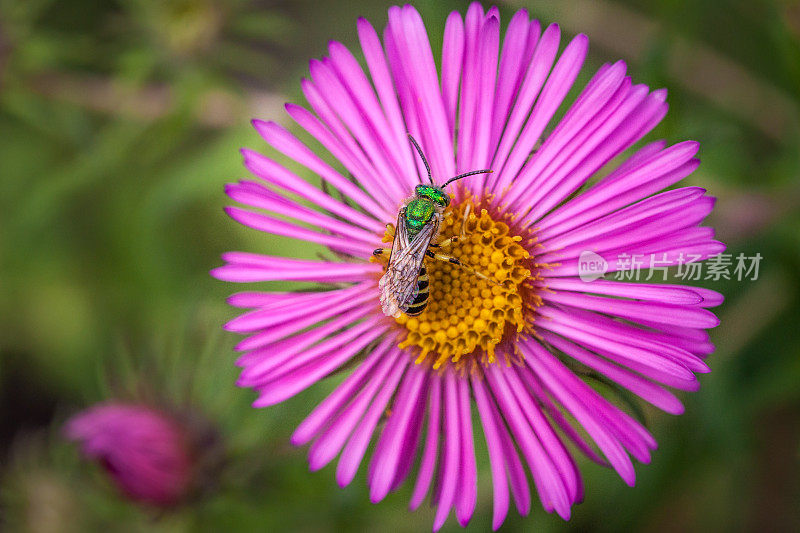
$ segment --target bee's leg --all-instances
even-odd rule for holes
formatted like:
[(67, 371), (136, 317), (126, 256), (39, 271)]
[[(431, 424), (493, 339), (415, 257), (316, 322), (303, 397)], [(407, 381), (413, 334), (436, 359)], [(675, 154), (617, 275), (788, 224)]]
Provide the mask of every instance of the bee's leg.
[(484, 274), (467, 265), (463, 264), (460, 260), (454, 257), (437, 253), (427, 250), (426, 254), (428, 257), (455, 265), (475, 275), (481, 279), (488, 281), (494, 284), (501, 285)]
[(463, 238), (466, 236), (466, 228), (467, 222), (469, 218), (471, 208), (471, 204), (467, 204), (462, 221), (462, 226), (461, 228), (460, 237)]
[(444, 240), (436, 244), (430, 244), (429, 247), (440, 248), (447, 248), (453, 244), (458, 242), (466, 237), (466, 225), (470, 212), (470, 205), (467, 205), (462, 222), (461, 230), (459, 236), (454, 236)]
[(436, 244), (431, 243), (428, 247), (439, 248), (448, 248), (453, 244), (461, 240), (459, 236), (454, 236), (440, 242)]
[[(388, 258), (391, 254), (391, 248), (376, 248), (373, 252), (373, 256), (378, 257), (386, 256)], [(395, 235), (395, 226), (391, 223), (386, 223), (386, 231), (389, 236), (394, 237)]]

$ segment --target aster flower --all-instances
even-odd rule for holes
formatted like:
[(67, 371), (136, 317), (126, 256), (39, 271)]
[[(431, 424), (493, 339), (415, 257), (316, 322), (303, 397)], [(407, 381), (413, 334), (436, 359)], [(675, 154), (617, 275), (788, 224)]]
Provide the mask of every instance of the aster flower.
[(163, 412), (144, 405), (120, 403), (108, 403), (94, 406), (72, 417), (65, 426), (65, 434), (70, 439), (80, 442), (82, 453), (88, 458), (98, 462), (126, 495), (135, 501), (159, 507), (173, 506), (185, 500), (197, 481), (196, 470), (198, 453), (192, 446), (193, 438), (187, 426), (176, 418)]
[[(605, 261), (609, 272), (626, 269), (619, 257), (654, 256), (662, 267), (719, 254), (724, 248), (701, 223), (715, 202), (696, 186), (662, 192), (695, 170), (697, 142), (650, 142), (620, 162), (618, 158), (655, 127), (667, 112), (666, 93), (632, 82), (622, 61), (601, 66), (549, 135), (544, 133), (577, 77), (587, 51), (587, 36), (578, 35), (558, 54), (561, 37), (558, 24), (543, 28), (524, 11), (515, 13), (501, 41), (498, 9), (485, 10), (477, 3), (447, 19), (439, 71), (421, 18), (413, 7), (392, 7), (382, 41), (366, 19), (357, 21), (366, 70), (341, 43), (331, 42), (328, 57), (310, 62), (310, 77), (301, 84), (310, 109), (287, 103), (287, 114), (319, 144), (312, 149), (276, 123), (254, 120), (256, 130), (271, 147), (322, 179), (323, 189), (314, 187), (271, 157), (243, 149), (245, 166), (258, 178), (227, 186), (229, 197), (254, 209), (227, 208), (230, 217), (257, 230), (324, 245), (341, 260), (302, 260), (238, 252), (224, 254), (225, 265), (212, 271), (217, 278), (233, 282), (308, 281), (327, 287), (319, 292), (242, 292), (229, 298), (232, 305), (250, 310), (226, 324), (229, 330), (250, 335), (239, 343), (242, 386), (255, 388), (257, 408), (281, 403), (356, 359), (357, 368), (293, 433), (294, 445), (310, 443), (309, 464), (315, 471), (339, 456), (336, 479), (343, 487), (353, 480), (374, 435), (377, 441), (366, 472), (371, 501), (378, 502), (408, 478), (418, 460), (410, 506), (416, 509), (430, 491), (435, 508), (434, 531), (444, 524), (452, 508), (461, 526), (470, 521), (478, 496), (473, 414), (476, 410), (489, 455), (494, 497), (493, 528), (502, 525), (512, 499), (522, 516), (531, 511), (529, 472), (544, 509), (569, 519), (572, 505), (583, 498), (583, 484), (567, 442), (596, 462), (613, 467), (629, 486), (635, 481), (632, 459), (647, 463), (657, 443), (646, 427), (591, 387), (592, 378), (623, 388), (666, 412), (680, 414), (684, 407), (669, 389), (696, 390), (696, 373), (709, 372), (703, 359), (714, 350), (706, 331), (719, 322), (707, 308), (721, 303), (722, 295), (706, 289), (663, 284), (580, 279), (580, 256), (588, 251)], [(425, 262), (430, 281), (428, 307), (418, 316), (385, 317), (380, 309), (378, 281), (387, 267), (372, 252), (393, 239), (398, 211), (417, 185), (427, 181), (426, 170), (407, 139), (409, 133), (420, 142), (438, 183), (463, 172), (489, 168), (495, 172), (459, 180), (434, 242), (460, 237), (446, 252), (489, 278), (435, 259)]]

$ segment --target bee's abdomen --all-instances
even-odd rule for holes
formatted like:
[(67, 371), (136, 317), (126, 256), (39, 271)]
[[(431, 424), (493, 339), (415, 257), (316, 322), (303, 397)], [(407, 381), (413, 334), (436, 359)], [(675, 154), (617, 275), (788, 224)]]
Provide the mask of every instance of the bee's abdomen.
[(420, 314), (423, 312), (427, 305), (429, 293), (429, 280), (426, 268), (423, 264), (421, 268), (417, 281), (417, 286), (414, 294), (414, 298), (405, 312), (408, 316), (415, 316)]

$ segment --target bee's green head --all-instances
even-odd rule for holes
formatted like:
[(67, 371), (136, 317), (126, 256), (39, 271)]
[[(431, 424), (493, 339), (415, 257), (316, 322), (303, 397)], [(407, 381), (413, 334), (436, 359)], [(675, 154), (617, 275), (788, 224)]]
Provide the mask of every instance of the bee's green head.
[(428, 185), (420, 184), (415, 187), (415, 195), (418, 197), (423, 197), (429, 199), (443, 208), (446, 208), (450, 202), (450, 197), (442, 188), (432, 185)]

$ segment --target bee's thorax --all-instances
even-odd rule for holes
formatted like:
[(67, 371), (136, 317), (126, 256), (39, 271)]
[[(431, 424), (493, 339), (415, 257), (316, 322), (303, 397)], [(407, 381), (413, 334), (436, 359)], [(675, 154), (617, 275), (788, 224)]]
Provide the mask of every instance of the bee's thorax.
[(437, 211), (437, 206), (429, 199), (422, 197), (414, 197), (406, 206), (404, 220), (410, 241), (420, 232), (425, 225), (431, 221)]

